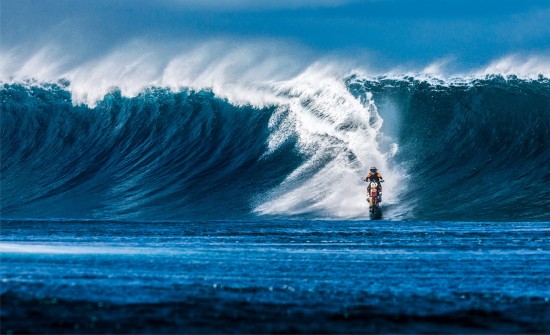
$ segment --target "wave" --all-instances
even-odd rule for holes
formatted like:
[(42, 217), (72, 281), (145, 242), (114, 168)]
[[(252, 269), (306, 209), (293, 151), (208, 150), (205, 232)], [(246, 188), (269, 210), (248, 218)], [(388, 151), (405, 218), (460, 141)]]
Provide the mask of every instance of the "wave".
[(261, 108), (248, 105), (236, 106), (208, 91), (174, 91), (151, 87), (133, 98), (123, 97), (119, 91), (113, 91), (95, 106), (73, 105), (70, 93), (60, 84), (31, 85), (5, 84), (0, 92), (2, 101), (2, 212), (4, 217), (84, 217), (108, 219), (136, 219), (243, 218), (261, 216), (328, 218), (366, 218), (362, 178), (370, 165), (377, 165), (386, 178), (385, 197), (387, 218), (425, 220), (548, 220), (550, 174), (547, 168), (550, 157), (547, 145), (550, 132), (550, 83), (547, 79), (531, 80), (497, 77), (451, 85), (435, 84), (415, 79), (368, 79), (352, 75), (342, 82), (332, 79), (306, 76), (271, 87), (282, 103)]
[(372, 164), (378, 167), (386, 179), (384, 191), (384, 218), (412, 220), (549, 220), (550, 178), (549, 172), (550, 86), (547, 76), (539, 71), (544, 60), (532, 61), (523, 69), (527, 77), (487, 75), (493, 69), (503, 69), (509, 74), (518, 57), (497, 62), (477, 74), (454, 77), (436, 76), (441, 64), (426, 67), (423, 74), (412, 76), (372, 76), (358, 70), (351, 73), (331, 62), (303, 63), (272, 46), (266, 51), (265, 44), (228, 48), (227, 42), (210, 42), (182, 54), (168, 50), (165, 54), (136, 41), (121, 49), (84, 62), (58, 57), (48, 47), (28, 58), (18, 57), (18, 50), (9, 50), (0, 56), (2, 141), (1, 170), (2, 199), (0, 209), (4, 218), (75, 218), (152, 220), (231, 219), (262, 217), (329, 218), (368, 218), (362, 179)]

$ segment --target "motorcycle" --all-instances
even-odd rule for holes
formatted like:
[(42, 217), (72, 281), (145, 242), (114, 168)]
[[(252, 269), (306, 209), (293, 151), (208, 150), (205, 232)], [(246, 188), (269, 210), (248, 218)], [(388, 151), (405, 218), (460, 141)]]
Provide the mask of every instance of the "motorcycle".
[(369, 210), (371, 214), (376, 214), (380, 212), (380, 200), (379, 187), (378, 183), (377, 183), (373, 181), (369, 184), (367, 191), (367, 199), (369, 203)]

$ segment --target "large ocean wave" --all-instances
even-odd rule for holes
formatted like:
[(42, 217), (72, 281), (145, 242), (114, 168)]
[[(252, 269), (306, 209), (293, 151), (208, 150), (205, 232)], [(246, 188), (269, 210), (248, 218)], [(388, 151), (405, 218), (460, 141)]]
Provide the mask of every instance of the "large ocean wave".
[(131, 98), (123, 97), (117, 90), (110, 93), (93, 108), (72, 103), (70, 93), (60, 84), (37, 85), (5, 84), (0, 92), (2, 104), (2, 197), (1, 210), (3, 217), (76, 217), (130, 219), (238, 218), (263, 215), (327, 218), (366, 218), (363, 177), (370, 165), (377, 165), (387, 180), (385, 191), (386, 217), (395, 219), (548, 220), (550, 192), (549, 152), (550, 118), (550, 82), (546, 79), (534, 81), (497, 77), (456, 85), (435, 84), (413, 79), (362, 79), (353, 75), (340, 85), (335, 82), (310, 91), (279, 87), (282, 104), (260, 108), (233, 105), (209, 91), (173, 91), (152, 87)]
[(235, 49), (220, 59), (205, 56), (209, 51), (224, 49), (222, 45), (210, 45), (178, 57), (153, 61), (146, 53), (127, 64), (130, 54), (123, 52), (68, 70), (54, 63), (38, 72), (35, 64), (44, 64), (44, 54), (38, 54), (19, 65), (17, 57), (3, 57), (1, 100), (1, 211), (3, 218), (75, 218), (156, 220), (231, 219), (258, 217), (307, 218), (368, 218), (363, 178), (371, 165), (376, 165), (385, 178), (383, 218), (413, 220), (550, 220), (550, 149), (550, 82), (545, 75), (522, 77), (480, 74), (441, 80), (426, 74), (414, 76), (372, 76), (335, 70), (335, 66), (316, 64), (303, 68), (292, 62), (281, 71), (281, 62), (247, 49)]

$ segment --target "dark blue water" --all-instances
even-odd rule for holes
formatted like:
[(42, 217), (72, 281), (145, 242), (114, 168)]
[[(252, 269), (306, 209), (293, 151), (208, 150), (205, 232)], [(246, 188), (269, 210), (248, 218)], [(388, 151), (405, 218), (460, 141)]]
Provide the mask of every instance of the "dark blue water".
[(1, 260), (2, 286), (2, 332), (129, 333), (134, 332), (175, 333), (291, 333), (296, 332), (319, 333), (426, 332), (449, 333), (548, 333), (550, 329), (550, 223), (476, 222), (302, 221), (277, 220), (265, 221), (115, 222), (111, 221), (29, 221), (10, 220), (2, 222)]

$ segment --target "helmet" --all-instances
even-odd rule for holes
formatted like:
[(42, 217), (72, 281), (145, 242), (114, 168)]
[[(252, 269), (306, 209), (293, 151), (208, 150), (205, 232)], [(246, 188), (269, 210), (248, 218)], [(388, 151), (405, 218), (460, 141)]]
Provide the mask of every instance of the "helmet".
[(373, 165), (370, 169), (371, 172), (376, 172), (377, 170), (378, 169), (374, 166)]

